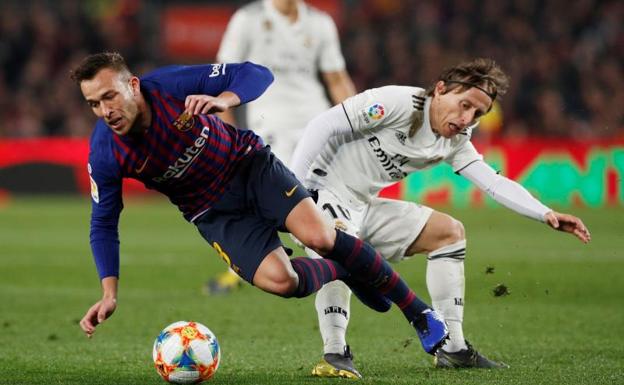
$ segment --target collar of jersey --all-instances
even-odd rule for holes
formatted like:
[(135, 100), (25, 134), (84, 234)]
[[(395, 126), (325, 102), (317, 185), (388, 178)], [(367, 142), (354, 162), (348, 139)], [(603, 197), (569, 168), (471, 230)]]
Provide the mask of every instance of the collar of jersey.
[(433, 132), (430, 122), (430, 115), (429, 117), (430, 106), (432, 98), (428, 96), (425, 100), (424, 108), (423, 123), (421, 127), (417, 131), (414, 138), (418, 142), (425, 147), (428, 147), (434, 144), (438, 140), (439, 136)]
[(264, 6), (267, 11), (268, 15), (275, 21), (294, 28), (300, 26), (307, 15), (307, 9), (305, 4), (306, 3), (302, 1), (297, 3), (298, 11), (298, 17), (296, 22), (292, 24), (288, 21), (286, 17), (277, 10), (273, 5), (271, 0), (263, 0)]

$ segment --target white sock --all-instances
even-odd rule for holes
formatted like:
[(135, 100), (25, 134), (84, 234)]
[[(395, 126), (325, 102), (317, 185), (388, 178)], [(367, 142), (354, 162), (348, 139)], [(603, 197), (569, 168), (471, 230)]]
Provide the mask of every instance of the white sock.
[(315, 305), (317, 311), (319, 322), (319, 326), (324, 345), (324, 353), (334, 353), (343, 354), (346, 343), (346, 330), (348, 325), (350, 314), (350, 300), (351, 292), (347, 285), (340, 281), (333, 281), (324, 285), (316, 294)]
[(441, 314), (447, 323), (449, 331), (449, 339), (443, 347), (446, 352), (454, 352), (467, 348), (462, 329), (464, 305), (465, 282), (464, 275), (464, 262), (466, 241), (462, 240), (453, 244), (442, 247), (430, 253), (427, 257), (428, 261), (427, 265), (426, 280), (427, 285), (434, 309)]

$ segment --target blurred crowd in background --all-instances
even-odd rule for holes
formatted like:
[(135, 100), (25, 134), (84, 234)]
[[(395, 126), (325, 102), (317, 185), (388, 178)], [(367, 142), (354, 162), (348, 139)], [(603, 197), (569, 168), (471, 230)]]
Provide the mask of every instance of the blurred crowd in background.
[[(338, 23), (347, 66), (358, 90), (389, 84), (429, 86), (443, 68), (473, 57), (490, 57), (496, 60), (511, 77), (511, 87), (493, 113), (484, 120), (478, 135), (519, 137), (531, 135), (560, 138), (624, 138), (624, 2), (620, 0), (607, 1), (467, 0), (352, 0), (339, 2), (342, 16)], [(124, 55), (135, 72), (140, 74), (158, 65), (181, 62), (179, 58), (167, 58), (160, 49), (160, 14), (172, 1), (156, 0), (96, 0), (24, 1), (3, 0), (0, 10), (0, 137), (73, 136), (89, 136), (94, 119), (76, 87), (68, 78), (70, 68), (86, 54), (103, 50), (116, 50)], [(221, 3), (236, 6), (244, 5), (245, 1), (193, 1), (194, 5)]]

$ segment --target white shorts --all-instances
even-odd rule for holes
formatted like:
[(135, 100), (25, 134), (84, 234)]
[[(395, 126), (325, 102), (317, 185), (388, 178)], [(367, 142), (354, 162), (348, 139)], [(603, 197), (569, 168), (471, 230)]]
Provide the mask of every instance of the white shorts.
[(288, 122), (284, 120), (274, 119), (270, 117), (266, 117), (262, 119), (253, 119), (249, 122), (249, 126), (257, 134), (262, 137), (264, 143), (271, 146), (271, 151), (286, 165), (289, 167), (292, 154), (303, 135), (306, 121)]
[(385, 259), (391, 262), (397, 262), (407, 257), (406, 253), (409, 247), (419, 235), (433, 212), (431, 208), (411, 202), (374, 197), (369, 204), (354, 207), (344, 202), (331, 192), (324, 190), (320, 190), (317, 205), (323, 212), (328, 221), (332, 223), (338, 228), (367, 242), (380, 252)]

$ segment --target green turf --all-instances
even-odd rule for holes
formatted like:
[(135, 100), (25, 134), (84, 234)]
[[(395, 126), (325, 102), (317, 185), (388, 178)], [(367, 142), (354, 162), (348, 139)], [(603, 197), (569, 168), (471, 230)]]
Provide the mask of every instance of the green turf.
[[(174, 207), (162, 202), (127, 202), (121, 225), (122, 263), (119, 304), (116, 314), (101, 326), (91, 341), (84, 337), (76, 324), (87, 308), (99, 298), (99, 287), (88, 244), (89, 202), (85, 199), (18, 199), (0, 207), (0, 384), (162, 384), (151, 363), (151, 343), (163, 326), (178, 320), (196, 320), (206, 324), (217, 334), (222, 348), (222, 364), (212, 382), (216, 384), (315, 384), (348, 383), (344, 380), (313, 379), (308, 373), (322, 353), (312, 298), (286, 300), (266, 294), (248, 285), (229, 297), (205, 297), (200, 290), (205, 278), (223, 269), (223, 263), (203, 241), (192, 225), (185, 223)], [(356, 363), (365, 377), (361, 384), (624, 384), (624, 349), (621, 342), (624, 330), (624, 208), (573, 210), (585, 219), (594, 236), (590, 246), (502, 209), (463, 210), (452, 213), (466, 225), (470, 250), (466, 265), (467, 291), (465, 329), (468, 338), (482, 351), (511, 365), (509, 371), (451, 370), (432, 370), (430, 357), (423, 353), (415, 335), (396, 308), (389, 314), (376, 314), (354, 301), (348, 339), (356, 355)], [(425, 294), (423, 257), (415, 257), (396, 266), (417, 292)], [(512, 294), (494, 298), (491, 290), (498, 284), (505, 284)], [(487, 266), (495, 268), (493, 274), (485, 274)]]

